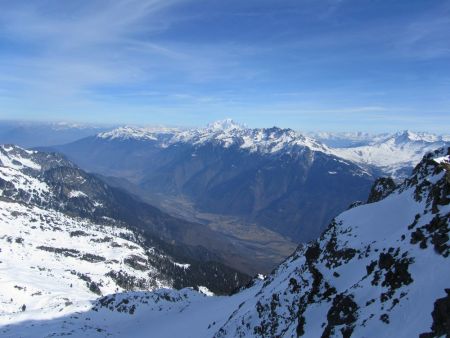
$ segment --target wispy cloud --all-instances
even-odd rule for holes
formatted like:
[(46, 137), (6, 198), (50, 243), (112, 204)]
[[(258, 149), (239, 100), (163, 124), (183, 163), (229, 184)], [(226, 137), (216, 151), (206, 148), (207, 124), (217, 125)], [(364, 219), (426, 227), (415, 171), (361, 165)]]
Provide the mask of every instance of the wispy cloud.
[[(21, 54), (20, 47), (15, 58), (2, 57), (2, 74), (15, 74), (15, 80), (25, 86), (35, 84), (45, 90), (48, 85), (52, 88), (66, 88), (71, 91), (76, 91), (84, 87), (107, 83), (122, 83), (133, 82), (143, 75), (142, 63), (135, 60), (140, 56), (132, 49), (138, 42), (132, 35), (162, 29), (168, 23), (156, 18), (175, 1), (133, 1), (121, 0), (112, 2), (92, 1), (81, 2), (81, 6), (74, 8), (66, 8), (60, 12), (55, 5), (32, 3), (1, 12), (0, 20), (5, 28), (3, 37), (29, 47)], [(156, 44), (147, 43), (139, 49), (144, 50), (155, 58), (171, 58), (170, 50)], [(31, 84), (29, 78), (33, 79)]]

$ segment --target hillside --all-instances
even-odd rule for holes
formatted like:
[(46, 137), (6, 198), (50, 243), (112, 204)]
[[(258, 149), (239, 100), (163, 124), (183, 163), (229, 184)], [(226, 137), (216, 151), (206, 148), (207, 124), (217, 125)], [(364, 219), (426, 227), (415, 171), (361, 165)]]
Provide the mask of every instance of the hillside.
[[(0, 220), (4, 241), (13, 245), (14, 250), (8, 251), (5, 261), (13, 264), (15, 259), (20, 259), (34, 254), (33, 250), (37, 250), (38, 257), (44, 254), (67, 264), (67, 269), (77, 270), (76, 260), (83, 265), (91, 257), (97, 269), (112, 270), (102, 266), (108, 263), (121, 247), (115, 245), (125, 239), (135, 242), (136, 252), (153, 253), (144, 260), (130, 249), (123, 252), (129, 254), (122, 262), (116, 262), (119, 268), (126, 262), (137, 272), (129, 278), (141, 280), (140, 269), (147, 274), (151, 269), (161, 276), (161, 284), (156, 280), (143, 283), (141, 289), (148, 289), (148, 285), (163, 285), (178, 288), (202, 285), (217, 293), (228, 293), (249, 280), (249, 276), (223, 265), (221, 256), (195, 243), (200, 240), (206, 243), (209, 235), (211, 245), (228, 245), (227, 238), (223, 239), (212, 231), (208, 232), (202, 225), (188, 222), (172, 217), (120, 190), (109, 186), (97, 178), (83, 171), (59, 155), (28, 150), (12, 145), (0, 146), (0, 191), (2, 219)], [(105, 249), (109, 256), (99, 254)], [(48, 260), (47, 265), (57, 264), (53, 261)], [(64, 262), (65, 257), (69, 257), (70, 262)], [(93, 228), (94, 234), (87, 232)], [(99, 232), (104, 234), (101, 239)]]

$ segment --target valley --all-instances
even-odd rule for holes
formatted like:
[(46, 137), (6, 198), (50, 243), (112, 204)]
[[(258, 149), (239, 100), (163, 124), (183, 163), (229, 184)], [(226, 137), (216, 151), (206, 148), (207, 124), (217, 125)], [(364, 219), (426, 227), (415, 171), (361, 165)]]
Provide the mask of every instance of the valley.
[(318, 239), (301, 246), (276, 269), (262, 280), (258, 278), (235, 294), (221, 297), (207, 295), (188, 289), (179, 290), (163, 289), (153, 292), (129, 292), (107, 295), (92, 302), (91, 307), (80, 307), (74, 312), (69, 311), (51, 318), (40, 320), (24, 317), (27, 311), (9, 313), (9, 324), (0, 328), (3, 334), (11, 337), (28, 336), (31, 331), (39, 335), (69, 335), (77, 337), (125, 336), (144, 337), (152, 334), (158, 337), (185, 336), (189, 337), (274, 336), (320, 336), (324, 337), (353, 336), (376, 337), (381, 331), (385, 336), (408, 337), (440, 337), (448, 333), (445, 324), (448, 317), (445, 307), (449, 300), (447, 277), (450, 273), (448, 261), (449, 249), (450, 182), (449, 178), (450, 148), (443, 148), (426, 155), (402, 184), (382, 192), (383, 182), (375, 190), (383, 193), (371, 197), (370, 203), (355, 206), (336, 217)]
[[(381, 177), (382, 168), (337, 157), (334, 150), (290, 131), (281, 129), (251, 130), (227, 121), (196, 131), (137, 131), (128, 128), (111, 131), (114, 142), (99, 135), (75, 142), (77, 151), (72, 144), (37, 150), (25, 149), (11, 144), (0, 146), (0, 287), (0, 332), (7, 337), (50, 336), (120, 336), (146, 337), (150, 332), (157, 337), (305, 336), (365, 336), (379, 330), (402, 337), (443, 332), (435, 314), (440, 308), (437, 304), (445, 301), (448, 249), (450, 148), (444, 147), (426, 154), (406, 179)], [(272, 215), (265, 221), (282, 220), (286, 225), (291, 217), (283, 208), (280, 200), (291, 201), (302, 234), (309, 234), (298, 244), (287, 229), (261, 220), (269, 209)], [(308, 228), (302, 213), (316, 215), (325, 210), (336, 213), (325, 227)], [(249, 135), (265, 135), (264, 148), (250, 152), (237, 146)], [(341, 209), (334, 209), (330, 201), (342, 192), (348, 197), (340, 199)], [(415, 324), (404, 328), (401, 324), (405, 315), (410, 319), (415, 318)], [(427, 281), (426, 276), (432, 276), (432, 290), (422, 293)], [(69, 159), (76, 158), (92, 171), (88, 173)], [(305, 205), (294, 203), (294, 198), (310, 202)], [(423, 306), (419, 309), (413, 305), (418, 298)], [(48, 151), (62, 149), (67, 156)], [(99, 160), (94, 156), (100, 150), (104, 155)], [(106, 148), (114, 155), (114, 166)], [(229, 207), (217, 209), (218, 203)]]
[(154, 196), (186, 201), (195, 208), (196, 212), (226, 216), (238, 217), (243, 224), (255, 224), (275, 232), (295, 242), (305, 242), (317, 236), (334, 216), (355, 201), (365, 199), (376, 176), (368, 169), (335, 156), (327, 147), (292, 130), (276, 128), (250, 129), (229, 120), (214, 122), (207, 127), (188, 130), (159, 130), (125, 127), (50, 149), (61, 152), (84, 169), (104, 175), (126, 179), (125, 186), (146, 198)]

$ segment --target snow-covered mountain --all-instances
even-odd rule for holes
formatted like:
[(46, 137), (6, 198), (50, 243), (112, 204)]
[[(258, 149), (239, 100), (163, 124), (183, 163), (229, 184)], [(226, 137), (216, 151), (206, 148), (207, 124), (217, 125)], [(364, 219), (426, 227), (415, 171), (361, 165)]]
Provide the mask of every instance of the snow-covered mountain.
[(383, 172), (396, 178), (403, 178), (409, 174), (414, 166), (421, 158), (426, 153), (433, 150), (450, 144), (450, 137), (446, 136), (442, 136), (426, 133), (416, 133), (409, 131), (404, 131), (383, 137), (376, 137), (373, 141), (366, 145), (354, 147), (337, 148), (333, 149), (333, 153), (348, 160), (365, 165), (371, 165), (380, 168)]
[(161, 138), (162, 135), (166, 135), (169, 137), (183, 130), (178, 128), (160, 127), (139, 127), (125, 126), (123, 127), (119, 127), (108, 131), (102, 132), (97, 134), (97, 137), (105, 139), (135, 140), (152, 141), (156, 141)]
[(356, 200), (366, 198), (374, 178), (370, 171), (357, 164), (334, 155), (331, 149), (309, 137), (300, 134), (291, 129), (271, 128), (252, 129), (229, 120), (215, 122), (205, 127), (185, 130), (156, 130), (149, 128), (139, 128), (125, 127), (83, 139), (73, 143), (54, 148), (63, 153), (80, 166), (90, 171), (127, 180), (140, 188), (153, 203), (164, 206), (160, 201), (160, 196), (173, 199), (170, 204), (183, 200), (180, 207), (193, 206), (185, 213), (238, 217), (240, 223), (251, 223), (268, 229), (297, 242), (315, 238), (336, 214), (344, 210)]
[(208, 297), (189, 289), (177, 291), (163, 289), (155, 292), (131, 292), (102, 297), (93, 303), (90, 310), (83, 308), (73, 314), (57, 315), (48, 320), (32, 320), (32, 313), (26, 322), (19, 322), (26, 311), (12, 314), (8, 325), (1, 329), (3, 334), (12, 337), (40, 336), (69, 334), (76, 337), (88, 336), (179, 337), (415, 337), (443, 337), (449, 335), (449, 322), (450, 292), (448, 282), (450, 274), (449, 254), (450, 200), (450, 148), (443, 148), (425, 156), (407, 180), (389, 192), (384, 193), (370, 203), (353, 207), (336, 217), (319, 239), (301, 247), (264, 280), (254, 280), (253, 284), (234, 295), (226, 297)]
[(172, 143), (183, 142), (198, 145), (209, 143), (219, 144), (226, 148), (233, 146), (237, 146), (243, 150), (268, 154), (275, 154), (279, 153), (286, 154), (293, 154), (297, 151), (301, 151), (307, 148), (313, 151), (320, 151), (326, 154), (330, 152), (327, 147), (311, 138), (298, 133), (290, 129), (283, 129), (275, 127), (271, 128), (256, 129), (252, 129), (237, 123), (230, 119), (221, 121), (217, 121), (208, 125), (206, 128), (194, 129), (176, 133), (171, 141)]
[(104, 139), (139, 140), (154, 141), (162, 147), (169, 147), (174, 144), (181, 143), (191, 144), (198, 147), (209, 143), (219, 145), (226, 148), (235, 146), (245, 151), (263, 154), (294, 154), (306, 148), (314, 151), (336, 156), (364, 166), (367, 170), (377, 174), (390, 175), (401, 180), (409, 175), (415, 163), (419, 161), (425, 153), (450, 144), (450, 136), (437, 135), (429, 133), (405, 131), (394, 133), (372, 134), (360, 132), (353, 132), (331, 133), (325, 132), (303, 133), (288, 129), (275, 128), (252, 129), (237, 123), (230, 119), (210, 123), (206, 128), (189, 129), (163, 128), (145, 128), (123, 127), (107, 132), (101, 133), (97, 136)]
[(97, 135), (99, 138), (112, 140), (117, 139), (126, 140), (159, 141), (162, 147), (167, 147), (173, 144), (180, 143), (188, 143), (198, 146), (211, 143), (225, 147), (237, 146), (241, 149), (251, 152), (270, 153), (288, 153), (296, 149), (307, 147), (312, 150), (326, 153), (331, 151), (327, 147), (311, 138), (298, 133), (290, 129), (273, 128), (253, 129), (237, 123), (230, 119), (225, 119), (208, 124), (205, 128), (184, 129), (174, 128), (166, 128), (150, 127), (144, 128), (125, 126), (107, 132), (103, 132)]
[[(0, 237), (3, 241), (0, 253), (4, 270), (0, 277), (3, 281), (21, 282), (23, 289), (29, 281), (54, 276), (54, 282), (42, 280), (42, 284), (49, 283), (48, 288), (41, 290), (41, 294), (51, 298), (50, 288), (59, 283), (68, 287), (80, 278), (87, 283), (76, 282), (79, 287), (85, 287), (84, 294), (88, 295), (111, 292), (123, 289), (152, 289), (156, 287), (167, 286), (179, 288), (187, 286), (205, 286), (219, 293), (228, 293), (249, 280), (247, 276), (217, 262), (220, 257), (198, 244), (198, 238), (209, 237), (212, 246), (227, 245), (227, 239), (197, 224), (174, 218), (120, 190), (109, 186), (96, 177), (83, 171), (60, 155), (29, 150), (12, 145), (2, 145), (0, 151)], [(46, 272), (52, 265), (59, 272)], [(17, 264), (24, 271), (11, 269)], [(17, 273), (21, 280), (10, 277)], [(8, 309), (18, 305), (12, 301)], [(18, 296), (15, 301), (24, 299)], [(24, 297), (31, 296), (25, 292)]]

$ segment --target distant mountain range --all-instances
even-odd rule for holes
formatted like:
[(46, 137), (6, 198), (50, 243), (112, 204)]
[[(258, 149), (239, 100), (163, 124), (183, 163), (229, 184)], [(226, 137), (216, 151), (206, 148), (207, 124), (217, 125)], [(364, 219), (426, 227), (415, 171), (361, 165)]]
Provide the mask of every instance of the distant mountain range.
[(306, 132), (305, 134), (313, 138), (331, 148), (346, 148), (362, 146), (370, 144), (370, 143), (381, 139), (386, 137), (390, 135), (389, 133), (375, 134), (364, 132), (328, 132), (319, 131), (315, 132)]
[[(309, 146), (325, 151), (358, 163), (364, 166), (375, 167), (384, 175), (391, 175), (400, 179), (408, 176), (414, 164), (428, 151), (450, 144), (450, 135), (439, 135), (421, 132), (404, 131), (395, 133), (389, 133), (373, 134), (365, 132), (322, 132), (296, 132), (310, 142)], [(170, 138), (175, 134), (184, 134), (184, 138), (193, 137), (192, 130), (204, 130), (205, 128), (189, 130), (180, 128), (158, 127), (121, 127), (114, 129), (110, 126), (61, 122), (0, 121), (0, 144), (15, 144), (25, 147), (41, 147), (61, 145), (73, 142), (86, 137), (102, 134), (104, 138), (119, 139), (150, 140), (163, 134)], [(249, 129), (228, 119), (214, 122), (209, 126), (218, 129)], [(259, 149), (265, 148), (261, 142), (256, 142)], [(242, 145), (242, 149), (250, 149), (251, 145)]]
[[(6, 311), (8, 325), (0, 329), (4, 336), (35, 336), (62, 335), (98, 337), (102, 336), (163, 337), (325, 337), (444, 337), (449, 335), (450, 290), (448, 283), (450, 272), (449, 256), (450, 206), (450, 148), (445, 147), (426, 155), (406, 180), (396, 185), (381, 178), (371, 190), (370, 203), (355, 205), (335, 218), (319, 238), (306, 245), (302, 245), (264, 280), (257, 279), (234, 295), (226, 297), (210, 297), (188, 288), (179, 291), (163, 289), (153, 292), (129, 292), (107, 295), (94, 302), (90, 308), (80, 307), (83, 311), (76, 312), (76, 305), (69, 304), (64, 316), (58, 315), (58, 307), (47, 309), (47, 320), (42, 320), (42, 314), (26, 310)], [(30, 281), (26, 292), (38, 292), (43, 287)], [(23, 293), (22, 284), (18, 284), (14, 295)]]
[(378, 136), (373, 140), (364, 145), (355, 147), (339, 148), (333, 149), (333, 153), (341, 157), (363, 165), (377, 166), (383, 173), (398, 178), (403, 178), (409, 175), (412, 169), (425, 153), (429, 152), (441, 147), (450, 145), (450, 136), (439, 136), (427, 133), (416, 133), (409, 131), (405, 131), (397, 133), (383, 136)]
[(84, 137), (90, 136), (112, 128), (110, 127), (100, 126), (85, 124), (59, 122), (36, 122), (14, 121), (0, 121), (0, 144), (15, 144), (24, 147), (50, 146), (72, 142)]
[(185, 130), (160, 130), (125, 127), (106, 132), (52, 149), (63, 153), (83, 168), (107, 176), (119, 177), (138, 187), (141, 196), (160, 206), (176, 203), (178, 209), (186, 208), (188, 213), (226, 215), (239, 218), (243, 222), (259, 225), (300, 242), (315, 238), (335, 215), (344, 210), (356, 200), (365, 200), (374, 179), (373, 172), (352, 162), (338, 157), (326, 146), (306, 136), (301, 135), (292, 130), (279, 128), (249, 129), (230, 120), (216, 122), (204, 128)]
[(378, 133), (378, 134), (363, 132), (307, 132), (304, 134), (313, 138), (331, 148), (349, 148), (363, 146), (373, 143), (377, 143), (381, 141), (407, 133), (417, 140), (420, 140), (428, 142), (434, 142), (442, 140), (447, 142), (450, 141), (450, 135), (441, 135), (424, 132), (415, 132), (407, 130), (391, 133)]

